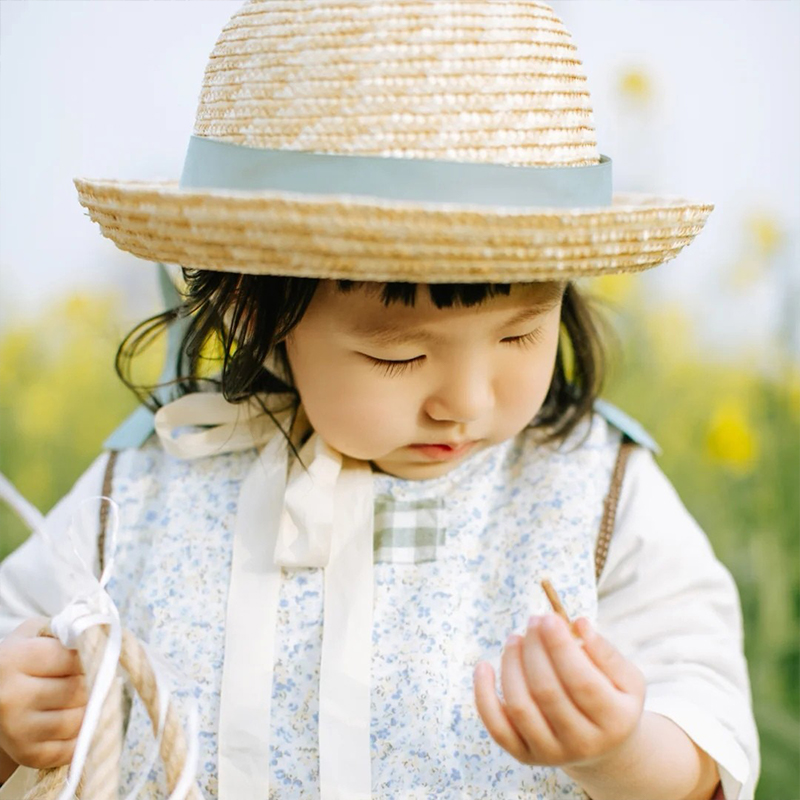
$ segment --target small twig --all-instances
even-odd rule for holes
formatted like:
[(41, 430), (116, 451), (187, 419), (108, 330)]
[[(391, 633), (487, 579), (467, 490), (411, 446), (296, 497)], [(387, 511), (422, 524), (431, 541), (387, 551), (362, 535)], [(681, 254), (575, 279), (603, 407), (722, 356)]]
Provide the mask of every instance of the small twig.
[(565, 610), (556, 591), (548, 579), (542, 579), (541, 585), (549, 601), (554, 612), (564, 619), (574, 636), (580, 637)]

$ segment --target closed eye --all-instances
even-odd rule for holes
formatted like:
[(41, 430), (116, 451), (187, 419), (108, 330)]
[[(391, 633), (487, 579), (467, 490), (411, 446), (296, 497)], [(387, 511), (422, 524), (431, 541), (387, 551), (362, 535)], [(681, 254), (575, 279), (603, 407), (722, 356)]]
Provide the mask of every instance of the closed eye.
[(395, 361), (379, 359), (363, 354), (372, 364), (372, 366), (380, 371), (385, 375), (392, 376), (398, 375), (404, 372), (408, 369), (421, 362), (425, 359), (424, 355), (419, 356), (412, 359)]
[[(425, 354), (411, 359), (403, 360), (388, 360), (375, 358), (366, 354), (361, 354), (371, 362), (372, 366), (388, 376), (397, 376), (416, 366), (421, 364), (425, 359)], [(509, 337), (502, 339), (501, 342), (514, 344), (521, 347), (529, 347), (541, 342), (542, 338), (542, 328), (538, 328), (522, 336)]]
[(541, 342), (543, 337), (542, 334), (542, 328), (538, 328), (524, 335), (513, 337), (507, 337), (501, 341), (512, 343), (524, 347), (528, 347)]

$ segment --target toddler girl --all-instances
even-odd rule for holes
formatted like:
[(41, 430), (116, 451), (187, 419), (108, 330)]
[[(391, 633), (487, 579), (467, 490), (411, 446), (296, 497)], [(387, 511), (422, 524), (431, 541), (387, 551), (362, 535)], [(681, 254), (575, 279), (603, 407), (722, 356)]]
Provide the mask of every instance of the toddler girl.
[[(597, 399), (603, 375), (600, 336), (575, 279), (649, 268), (671, 259), (700, 231), (712, 206), (680, 199), (611, 194), (611, 161), (598, 153), (584, 76), (569, 34), (548, 5), (534, 0), (382, 3), (333, 0), (256, 0), (244, 4), (225, 27), (210, 58), (181, 184), (76, 180), (81, 202), (116, 245), (146, 259), (183, 265), (187, 289), (180, 305), (136, 329), (121, 347), (117, 366), (130, 386), (129, 362), (156, 331), (170, 325), (181, 340), (172, 356), (177, 377), (148, 399), (156, 418), (137, 412), (47, 520), (50, 531), (62, 531), (80, 499), (107, 494), (121, 509), (110, 593), (128, 627), (175, 667), (200, 711), (198, 784), (204, 796), (224, 798), (679, 798), (752, 798), (759, 769), (736, 586), (652, 458), (653, 444), (636, 425)], [(0, 566), (0, 733), (5, 797), (19, 791), (31, 769), (69, 763), (87, 699), (76, 653), (36, 632), (74, 593), (38, 536), (32, 538)], [(147, 716), (136, 700), (129, 712), (121, 769), (125, 786), (135, 784), (151, 739)], [(109, 557), (104, 520), (77, 542), (85, 560), (100, 569)], [(204, 347), (216, 336), (224, 359), (215, 381), (202, 379)], [(552, 613), (540, 583), (547, 578), (556, 587), (573, 625)], [(163, 778), (157, 769), (146, 782), (155, 797)]]

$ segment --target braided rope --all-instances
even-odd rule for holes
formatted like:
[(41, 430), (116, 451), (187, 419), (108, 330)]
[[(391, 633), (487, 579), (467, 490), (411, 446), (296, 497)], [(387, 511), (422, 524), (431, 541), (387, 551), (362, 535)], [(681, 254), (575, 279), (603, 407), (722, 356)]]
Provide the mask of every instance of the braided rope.
[[(122, 709), (122, 679), (119, 675), (114, 681), (105, 700), (100, 720), (93, 737), (86, 763), (76, 793), (79, 800), (117, 800), (119, 793), (119, 767), (122, 745), (123, 714)], [(156, 677), (143, 646), (129, 630), (123, 630), (120, 666), (127, 674), (133, 687), (140, 695), (151, 722), (155, 734), (158, 730), (159, 716), (159, 701)], [(168, 704), (165, 724), (160, 744), (160, 755), (164, 764), (168, 793), (174, 792), (186, 761), (188, 748), (185, 735), (171, 698)], [(87, 629), (79, 638), (78, 649), (85, 672), (88, 688), (93, 685), (103, 655), (108, 633), (104, 626)], [(34, 785), (23, 800), (55, 800), (66, 785), (69, 769), (67, 765), (39, 771)], [(201, 800), (202, 796), (196, 786), (192, 785), (186, 795), (186, 800)], [(43, 628), (38, 635), (53, 637), (48, 628)]]
[[(122, 748), (122, 680), (116, 676), (109, 688), (87, 757), (83, 775), (84, 782), (82, 796), (91, 800), (117, 800), (119, 792), (119, 764)], [(78, 642), (78, 650), (86, 673), (87, 685), (94, 686), (108, 638), (108, 628), (95, 626), (86, 630)]]
[[(43, 769), (38, 771), (34, 786), (25, 795), (24, 800), (55, 800), (67, 782), (69, 769), (67, 765), (51, 769)], [(82, 781), (81, 781), (76, 791), (76, 796), (82, 798), (83, 794)]]
[[(144, 648), (132, 633), (126, 629), (123, 633), (122, 648), (120, 664), (127, 673), (135, 690), (139, 693), (151, 722), (155, 734), (158, 730), (159, 716), (158, 689), (155, 676)], [(170, 793), (174, 790), (184, 767), (187, 755), (187, 742), (174, 705), (170, 699), (167, 710), (165, 723), (160, 745), (160, 755), (165, 768), (167, 786)], [(194, 784), (187, 795), (187, 800), (200, 800), (202, 796)]]

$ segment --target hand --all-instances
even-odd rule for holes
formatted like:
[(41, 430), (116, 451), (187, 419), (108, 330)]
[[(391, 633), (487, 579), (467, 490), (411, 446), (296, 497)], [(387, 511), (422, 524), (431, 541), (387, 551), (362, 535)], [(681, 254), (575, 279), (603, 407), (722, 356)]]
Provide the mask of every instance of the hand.
[(645, 691), (645, 677), (634, 664), (627, 660), (582, 617), (572, 627), (585, 643), (583, 647), (571, 633), (565, 621), (554, 613), (543, 617), (533, 617), (524, 637), (511, 635), (502, 656), (501, 677), (505, 703), (496, 694), (494, 671), (488, 663), (480, 662), (475, 669), (474, 685), (477, 710), (491, 737), (520, 762), (539, 765), (588, 765), (609, 755), (632, 737), (642, 716)]
[(57, 639), (37, 636), (38, 632), (47, 621), (46, 617), (27, 620), (0, 643), (0, 749), (18, 764), (35, 768), (50, 768), (70, 763), (84, 714), (87, 701), (85, 678), (77, 651), (65, 648)]

